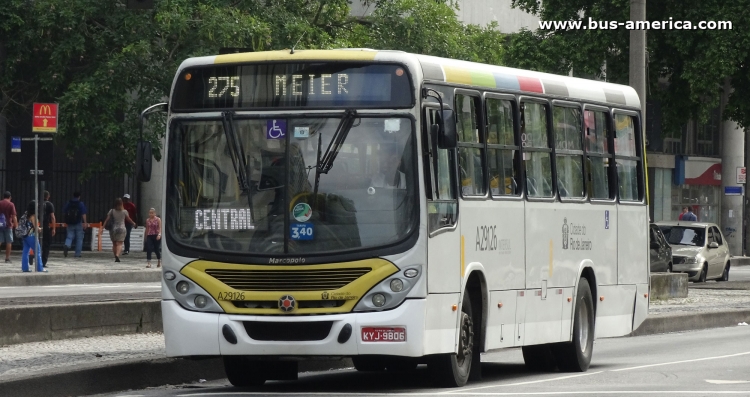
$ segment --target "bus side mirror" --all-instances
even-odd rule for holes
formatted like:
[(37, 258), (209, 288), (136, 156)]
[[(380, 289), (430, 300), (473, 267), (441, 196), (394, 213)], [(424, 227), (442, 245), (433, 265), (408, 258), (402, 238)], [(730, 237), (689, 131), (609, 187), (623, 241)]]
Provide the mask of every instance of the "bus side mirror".
[(455, 115), (452, 109), (442, 109), (442, 118), (438, 118), (438, 148), (443, 149), (452, 149), (457, 147), (457, 136)]
[(160, 103), (151, 106), (141, 112), (139, 119), (140, 129), (139, 138), (136, 149), (136, 169), (135, 171), (137, 180), (143, 182), (147, 182), (151, 180), (152, 162), (152, 143), (143, 139), (143, 132), (145, 117), (149, 114), (155, 112), (162, 112), (166, 113), (168, 109), (167, 103)]
[(136, 154), (136, 179), (141, 182), (146, 182), (150, 181), (152, 169), (152, 147), (151, 142), (145, 141), (140, 141), (137, 143)]

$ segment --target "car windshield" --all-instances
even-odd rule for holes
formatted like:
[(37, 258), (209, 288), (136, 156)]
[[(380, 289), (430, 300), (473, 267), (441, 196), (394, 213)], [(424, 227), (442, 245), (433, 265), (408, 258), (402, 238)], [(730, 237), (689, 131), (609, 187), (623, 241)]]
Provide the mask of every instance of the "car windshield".
[[(182, 120), (173, 123), (169, 143), (168, 198), (166, 226), (170, 238), (186, 246), (207, 250), (255, 255), (301, 254), (345, 251), (393, 244), (405, 238), (417, 226), (416, 189), (416, 170), (411, 119), (394, 117), (357, 117), (347, 134), (338, 134), (345, 139), (338, 147), (327, 174), (317, 171), (342, 118), (237, 119), (230, 121), (234, 134), (227, 135), (222, 120)], [(237, 174), (243, 164), (248, 168), (241, 179)], [(245, 177), (248, 181), (246, 190), (240, 186)], [(228, 136), (238, 143), (236, 148), (227, 140)]]
[(705, 228), (699, 227), (669, 226), (660, 225), (660, 227), (665, 237), (670, 245), (676, 245), (703, 246), (705, 245)]

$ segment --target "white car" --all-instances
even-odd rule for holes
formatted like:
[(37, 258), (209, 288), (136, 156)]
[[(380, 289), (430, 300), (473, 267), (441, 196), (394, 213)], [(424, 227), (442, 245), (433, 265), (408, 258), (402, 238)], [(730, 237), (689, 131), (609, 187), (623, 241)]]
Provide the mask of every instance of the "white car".
[(697, 222), (680, 222), (660, 222), (656, 223), (663, 233), (668, 242), (672, 247), (673, 264), (672, 268), (673, 272), (687, 273), (690, 281), (704, 282), (708, 279), (715, 279), (719, 281), (728, 281), (730, 266), (730, 256), (727, 242), (716, 224)]

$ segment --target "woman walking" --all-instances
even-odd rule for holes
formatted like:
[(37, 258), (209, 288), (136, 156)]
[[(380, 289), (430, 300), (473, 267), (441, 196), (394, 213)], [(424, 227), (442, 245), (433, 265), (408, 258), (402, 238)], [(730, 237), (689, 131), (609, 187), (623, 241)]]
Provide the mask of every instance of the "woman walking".
[(161, 219), (156, 216), (156, 212), (154, 208), (149, 208), (149, 216), (146, 222), (146, 230), (147, 234), (146, 239), (147, 261), (147, 268), (151, 268), (151, 258), (152, 252), (155, 253), (157, 260), (157, 269), (161, 266), (160, 244), (161, 234)]
[(123, 209), (123, 202), (121, 198), (117, 198), (114, 202), (114, 208), (110, 210), (105, 220), (104, 225), (108, 225), (111, 217), (112, 225), (109, 229), (110, 238), (113, 245), (113, 251), (115, 258), (115, 262), (120, 262), (120, 255), (122, 251), (124, 241), (127, 233), (126, 224), (135, 226), (135, 222), (130, 218), (127, 211)]
[(37, 272), (47, 272), (41, 258), (41, 250), (36, 239), (36, 235), (41, 232), (41, 229), (34, 226), (37, 225), (35, 214), (36, 210), (36, 203), (32, 200), (28, 205), (26, 211), (19, 221), (17, 232), (20, 230), (25, 235), (21, 236), (23, 244), (22, 261), (22, 272), (30, 272), (29, 267), (29, 251), (33, 248), (36, 259), (35, 258)]

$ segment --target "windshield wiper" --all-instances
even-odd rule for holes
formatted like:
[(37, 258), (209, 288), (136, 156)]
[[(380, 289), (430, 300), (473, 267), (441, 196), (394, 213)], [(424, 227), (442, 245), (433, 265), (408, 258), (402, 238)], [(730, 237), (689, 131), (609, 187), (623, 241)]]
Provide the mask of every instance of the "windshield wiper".
[(325, 154), (321, 155), (322, 134), (319, 135), (318, 146), (318, 150), (314, 190), (314, 197), (317, 202), (317, 194), (319, 185), (320, 175), (324, 173), (327, 174), (331, 169), (340, 149), (353, 125), (357, 115), (356, 110), (348, 109), (344, 113), (336, 130), (326, 150)]
[(246, 193), (251, 214), (251, 220), (255, 220), (252, 202), (251, 189), (247, 172), (247, 164), (244, 149), (235, 132), (233, 116), (233, 112), (222, 112), (222, 121), (228, 148), (237, 179), (240, 190)]
[(323, 173), (327, 174), (331, 169), (340, 149), (353, 125), (357, 115), (356, 110), (349, 109), (345, 111), (324, 155), (320, 159), (320, 161), (316, 167), (317, 169), (317, 174)]

